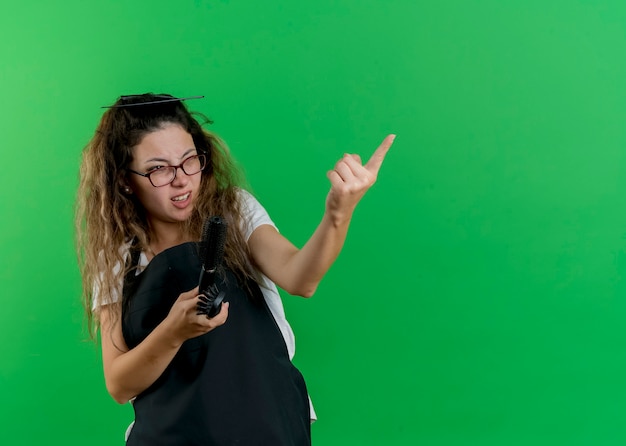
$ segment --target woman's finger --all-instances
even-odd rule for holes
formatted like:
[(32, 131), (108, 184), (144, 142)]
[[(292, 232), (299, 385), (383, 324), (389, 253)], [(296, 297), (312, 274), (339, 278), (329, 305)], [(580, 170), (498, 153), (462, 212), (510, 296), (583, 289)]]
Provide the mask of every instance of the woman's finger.
[(393, 143), (396, 135), (390, 133), (383, 141), (373, 154), (365, 166), (366, 169), (376, 176), (380, 168), (389, 149)]
[(344, 182), (348, 182), (352, 181), (355, 177), (355, 172), (353, 172), (351, 165), (347, 161), (345, 157), (337, 163), (334, 170), (336, 171)]

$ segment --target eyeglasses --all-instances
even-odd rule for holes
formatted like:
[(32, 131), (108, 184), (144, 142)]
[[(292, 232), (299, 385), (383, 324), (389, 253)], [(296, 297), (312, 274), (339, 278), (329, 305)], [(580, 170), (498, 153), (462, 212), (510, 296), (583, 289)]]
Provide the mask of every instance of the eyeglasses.
[(151, 183), (154, 187), (163, 187), (173, 182), (176, 177), (178, 168), (181, 168), (184, 173), (189, 176), (197, 174), (206, 167), (206, 157), (203, 153), (186, 158), (180, 165), (174, 166), (167, 165), (163, 166), (157, 166), (145, 174), (129, 169), (128, 171), (137, 175), (148, 178)]

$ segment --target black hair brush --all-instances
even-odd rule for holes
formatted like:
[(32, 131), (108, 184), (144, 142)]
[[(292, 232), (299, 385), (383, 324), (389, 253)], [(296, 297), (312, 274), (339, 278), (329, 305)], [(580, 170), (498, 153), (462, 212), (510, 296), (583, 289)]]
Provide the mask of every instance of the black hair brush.
[(219, 216), (213, 216), (205, 220), (203, 227), (199, 250), (200, 258), (202, 265), (199, 280), (199, 287), (200, 301), (197, 307), (197, 314), (205, 314), (208, 318), (212, 318), (220, 312), (222, 303), (226, 294), (225, 291), (220, 291), (216, 283), (216, 278), (223, 259), (227, 230), (227, 223)]

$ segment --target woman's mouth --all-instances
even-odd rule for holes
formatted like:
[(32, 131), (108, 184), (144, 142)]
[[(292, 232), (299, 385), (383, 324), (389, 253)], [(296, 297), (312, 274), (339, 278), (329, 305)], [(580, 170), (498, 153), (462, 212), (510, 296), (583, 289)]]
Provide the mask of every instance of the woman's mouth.
[(186, 192), (188, 193), (179, 196), (173, 197), (171, 200), (175, 202), (182, 202), (188, 199), (190, 194), (190, 192)]

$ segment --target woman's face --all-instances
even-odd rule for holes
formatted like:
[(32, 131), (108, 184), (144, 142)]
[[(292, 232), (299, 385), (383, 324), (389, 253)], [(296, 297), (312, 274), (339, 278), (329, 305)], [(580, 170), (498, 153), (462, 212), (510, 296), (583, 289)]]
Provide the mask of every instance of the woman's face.
[[(147, 217), (153, 229), (159, 231), (186, 220), (191, 215), (194, 201), (199, 189), (201, 177), (201, 173), (189, 176), (184, 173), (180, 167), (176, 172), (176, 177), (171, 183), (161, 187), (154, 187), (149, 179), (129, 172), (127, 177), (128, 185), (147, 211)], [(162, 128), (146, 135), (134, 149), (133, 154), (133, 160), (129, 168), (137, 172), (145, 174), (161, 166), (178, 166), (187, 158), (198, 153), (190, 134), (177, 124), (166, 123)]]

